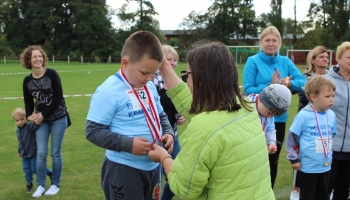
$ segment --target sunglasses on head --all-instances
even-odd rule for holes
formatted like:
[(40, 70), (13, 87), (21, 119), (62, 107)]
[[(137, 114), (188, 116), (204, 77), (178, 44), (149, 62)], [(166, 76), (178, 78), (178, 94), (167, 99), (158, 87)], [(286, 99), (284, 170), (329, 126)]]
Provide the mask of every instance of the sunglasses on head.
[(179, 72), (181, 73), (181, 77), (184, 82), (187, 82), (188, 76), (188, 74), (191, 74), (191, 72), (183, 71)]

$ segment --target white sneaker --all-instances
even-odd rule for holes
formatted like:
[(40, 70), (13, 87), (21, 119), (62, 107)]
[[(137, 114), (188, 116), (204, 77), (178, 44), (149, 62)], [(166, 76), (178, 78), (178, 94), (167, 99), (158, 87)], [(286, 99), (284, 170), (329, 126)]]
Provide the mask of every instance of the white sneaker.
[(32, 197), (41, 197), (44, 192), (45, 192), (45, 188), (41, 186), (38, 186), (36, 190), (33, 194)]
[(59, 187), (58, 187), (55, 185), (51, 185), (51, 186), (45, 193), (45, 195), (56, 195), (59, 191)]
[(295, 190), (294, 189), (291, 193), (290, 198), (290, 200), (299, 200), (299, 192)]

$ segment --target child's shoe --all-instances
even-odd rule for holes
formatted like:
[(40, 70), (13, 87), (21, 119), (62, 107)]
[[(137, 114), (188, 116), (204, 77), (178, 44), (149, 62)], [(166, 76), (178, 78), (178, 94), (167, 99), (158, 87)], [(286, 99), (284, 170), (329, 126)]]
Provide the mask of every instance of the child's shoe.
[(293, 190), (291, 193), (290, 198), (290, 200), (299, 200), (299, 192), (297, 190)]
[(51, 185), (51, 186), (45, 193), (45, 195), (56, 195), (59, 191), (59, 187), (58, 187), (55, 185)]
[(27, 189), (26, 192), (28, 193), (32, 193), (33, 185), (33, 183), (27, 183), (26, 185)]
[(36, 190), (33, 194), (32, 196), (35, 197), (41, 197), (44, 192), (45, 192), (45, 188), (41, 186), (38, 186)]

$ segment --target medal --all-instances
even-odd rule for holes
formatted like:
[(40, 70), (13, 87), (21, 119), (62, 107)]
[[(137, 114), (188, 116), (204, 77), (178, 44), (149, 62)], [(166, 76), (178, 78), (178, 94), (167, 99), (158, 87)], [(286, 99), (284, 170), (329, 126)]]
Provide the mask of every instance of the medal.
[[(325, 145), (325, 143), (323, 138), (322, 135), (321, 129), (319, 124), (318, 121), (317, 113), (313, 106), (311, 105), (310, 105), (313, 110), (315, 115), (316, 121), (320, 135), (321, 140), (324, 153), (324, 154), (327, 160), (327, 157), (328, 159), (329, 146), (328, 144), (326, 148)], [(327, 134), (327, 139), (324, 139), (326, 140), (328, 139), (329, 142), (329, 136), (328, 119), (327, 110), (325, 110), (326, 116), (326, 124)], [(328, 161), (326, 161), (324, 164), (325, 167), (328, 167), (329, 164)]]

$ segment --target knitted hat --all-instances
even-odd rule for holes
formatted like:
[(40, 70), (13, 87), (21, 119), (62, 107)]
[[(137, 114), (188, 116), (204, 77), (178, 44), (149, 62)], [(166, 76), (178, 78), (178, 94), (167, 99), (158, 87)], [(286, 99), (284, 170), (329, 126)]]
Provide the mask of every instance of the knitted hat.
[(272, 113), (278, 116), (280, 116), (286, 112), (287, 112), (291, 102), (291, 92), (286, 86), (279, 84), (272, 84), (267, 87), (263, 89), (261, 93), (259, 94), (259, 98), (260, 100), (267, 109)]

